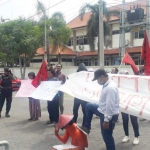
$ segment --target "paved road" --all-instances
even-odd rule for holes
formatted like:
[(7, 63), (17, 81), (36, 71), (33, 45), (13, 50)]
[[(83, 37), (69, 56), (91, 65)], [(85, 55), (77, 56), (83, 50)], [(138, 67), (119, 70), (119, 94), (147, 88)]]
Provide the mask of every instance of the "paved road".
[[(10, 145), (10, 150), (50, 150), (52, 146), (60, 143), (56, 138), (53, 131), (54, 129), (52, 125), (44, 125), (48, 118), (48, 115), (46, 107), (46, 101), (41, 101), (42, 115), (42, 116), (39, 121), (33, 122), (31, 122), (27, 121), (29, 117), (28, 99), (26, 98), (15, 98), (13, 99), (12, 108), (10, 113), (11, 117), (10, 118), (6, 118), (4, 117), (5, 111), (3, 108), (2, 117), (0, 120), (0, 141), (5, 140), (9, 141)], [(121, 141), (124, 135), (121, 118), (120, 122), (116, 124), (114, 134), (116, 145), (116, 150), (149, 150), (150, 148), (150, 122), (147, 121), (139, 123), (140, 127), (140, 144), (136, 146), (132, 145), (132, 141), (134, 137), (132, 127), (130, 123), (130, 133), (131, 140), (127, 143), (125, 144), (121, 143)], [(88, 138), (89, 142), (89, 150), (105, 150), (105, 146), (103, 140), (101, 136), (99, 125), (99, 119), (93, 118), (92, 125), (92, 129), (90, 134)], [(73, 98), (69, 96), (65, 95), (65, 114), (72, 114)], [(80, 108), (78, 122), (81, 123), (82, 121), (82, 115), (81, 110)], [(0, 150), (2, 150), (5, 148), (0, 148)]]

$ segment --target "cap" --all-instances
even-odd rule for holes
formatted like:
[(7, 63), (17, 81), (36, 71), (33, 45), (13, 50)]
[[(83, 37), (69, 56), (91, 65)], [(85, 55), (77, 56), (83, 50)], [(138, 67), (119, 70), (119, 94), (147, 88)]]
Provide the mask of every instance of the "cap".
[(58, 126), (59, 130), (60, 129), (64, 127), (72, 120), (74, 116), (72, 115), (60, 115), (59, 117)]
[(96, 80), (102, 75), (107, 76), (107, 74), (105, 70), (103, 69), (99, 69), (94, 72), (94, 77), (92, 81)]

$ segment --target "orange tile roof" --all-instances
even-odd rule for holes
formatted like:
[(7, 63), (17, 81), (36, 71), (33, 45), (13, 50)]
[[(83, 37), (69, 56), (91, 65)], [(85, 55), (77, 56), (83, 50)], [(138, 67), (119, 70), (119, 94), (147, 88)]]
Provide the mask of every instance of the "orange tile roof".
[[(54, 52), (52, 52), (53, 47), (51, 43), (49, 46), (49, 49), (50, 55), (59, 55), (59, 53), (62, 55), (71, 55), (75, 56), (76, 54), (77, 53), (68, 47), (66, 46), (63, 50), (61, 46), (59, 50), (59, 48)], [(41, 55), (45, 54), (45, 50), (44, 47), (40, 47), (42, 48), (38, 48), (36, 52), (36, 55)]]
[[(79, 17), (79, 16), (76, 17), (68, 23), (67, 24), (68, 27), (72, 29), (79, 28), (87, 26), (87, 23), (90, 18), (92, 12), (87, 12), (87, 14), (86, 12), (82, 21)], [(130, 10), (130, 6), (133, 7), (133, 6), (137, 6), (137, 3), (139, 7), (140, 5), (144, 10), (144, 14), (146, 14), (146, 0), (137, 0), (139, 1), (127, 2), (126, 5), (126, 10)], [(116, 9), (114, 10), (120, 10), (122, 9), (122, 5), (120, 4), (118, 5), (109, 7), (110, 10)], [(114, 21), (119, 19), (118, 17), (112, 16), (110, 19), (110, 21)], [(109, 6), (109, 4), (107, 5)]]
[[(89, 56), (94, 56), (98, 55), (98, 51), (85, 51), (83, 52), (78, 52), (78, 57)], [(126, 51), (129, 53), (140, 53), (141, 51), (141, 46), (137, 46), (139, 47), (134, 47), (126, 48)], [(119, 54), (120, 51), (119, 48), (115, 48), (117, 49), (104, 50), (104, 54), (106, 55)]]
[(72, 28), (85, 27), (87, 24), (88, 20), (89, 20), (92, 13), (93, 12), (87, 12), (87, 14), (86, 12), (82, 21), (79, 17), (79, 16), (76, 17), (68, 23), (67, 24), (68, 27), (74, 29)]

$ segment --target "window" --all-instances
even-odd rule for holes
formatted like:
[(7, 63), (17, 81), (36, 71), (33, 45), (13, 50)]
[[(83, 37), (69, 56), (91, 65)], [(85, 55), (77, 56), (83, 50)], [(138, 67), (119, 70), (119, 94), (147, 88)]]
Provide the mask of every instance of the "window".
[(32, 59), (31, 62), (34, 63), (40, 63), (44, 60), (40, 59)]
[(91, 59), (77, 59), (76, 63), (77, 61), (77, 65), (78, 67), (80, 63), (83, 63), (87, 66), (91, 66)]
[[(58, 62), (58, 58), (53, 58), (49, 60), (52, 62)], [(48, 63), (48, 60), (47, 61)]]
[(77, 45), (84, 45), (88, 44), (88, 41), (86, 36), (78, 36), (77, 39)]
[(69, 38), (68, 45), (69, 46), (73, 46), (73, 38)]
[(72, 59), (70, 58), (62, 58), (62, 62), (72, 62)]
[(109, 66), (109, 58), (105, 58), (104, 61), (105, 66)]
[(114, 30), (113, 32), (112, 30), (112, 35), (119, 34), (119, 30)]
[(144, 31), (142, 30), (139, 31), (134, 33), (134, 38), (136, 39), (140, 39), (144, 38)]

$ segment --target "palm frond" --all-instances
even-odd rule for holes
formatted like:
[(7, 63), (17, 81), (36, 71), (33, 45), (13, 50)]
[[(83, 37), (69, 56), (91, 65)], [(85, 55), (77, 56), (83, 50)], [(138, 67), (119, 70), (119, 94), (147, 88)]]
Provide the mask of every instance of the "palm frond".
[(65, 22), (65, 20), (64, 16), (62, 12), (56, 12), (52, 14), (52, 18), (56, 18), (57, 19)]

